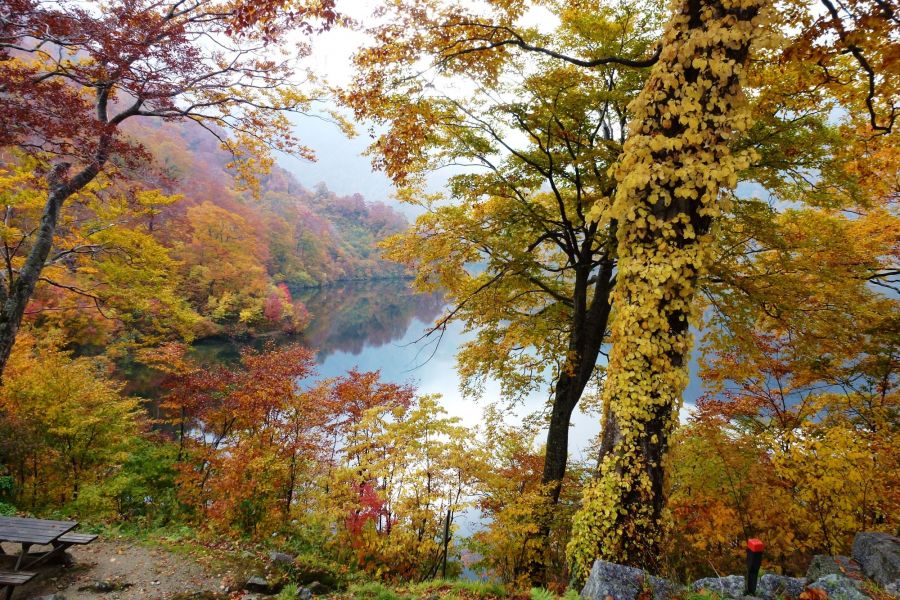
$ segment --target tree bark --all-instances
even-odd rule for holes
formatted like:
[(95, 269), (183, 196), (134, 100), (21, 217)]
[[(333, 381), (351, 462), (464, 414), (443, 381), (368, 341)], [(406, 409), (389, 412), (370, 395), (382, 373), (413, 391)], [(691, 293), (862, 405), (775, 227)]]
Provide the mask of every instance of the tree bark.
[(66, 176), (71, 166), (67, 161), (56, 164), (47, 176), (48, 194), (34, 242), (23, 266), (15, 280), (8, 282), (8, 294), (0, 310), (0, 379), (1, 381), (27, 305), (33, 294), (53, 245), (54, 237), (61, 209), (68, 198), (83, 188), (94, 179), (107, 160), (111, 135), (104, 134), (100, 139), (95, 161), (83, 169), (69, 180)]
[(64, 183), (65, 173), (70, 166), (63, 162), (53, 170), (48, 178), (50, 188), (34, 243), (24, 265), (15, 281), (11, 282), (8, 294), (0, 312), (0, 378), (3, 373), (18, 332), (27, 304), (30, 300), (52, 246), (61, 207), (69, 194)]
[(609, 298), (613, 279), (613, 259), (608, 259), (601, 265), (590, 306), (585, 309), (587, 302), (586, 293), (578, 294), (569, 341), (569, 357), (555, 385), (553, 402), (547, 436), (542, 484), (550, 487), (548, 491), (554, 505), (558, 502), (568, 458), (568, 436), (572, 414), (582, 396), (596, 365), (603, 342), (611, 307)]
[(584, 269), (577, 276), (575, 298), (567, 358), (555, 385), (549, 425), (547, 434), (542, 482), (546, 503), (535, 516), (539, 526), (539, 531), (530, 542), (534, 551), (526, 566), (528, 578), (534, 586), (542, 586), (548, 582), (550, 562), (545, 554), (551, 545), (547, 543), (551, 533), (554, 509), (559, 501), (568, 461), (568, 439), (572, 413), (580, 400), (595, 368), (604, 339), (611, 307), (609, 298), (613, 283), (614, 261), (610, 256), (601, 264), (594, 287), (594, 293), (589, 306), (587, 297), (589, 269)]

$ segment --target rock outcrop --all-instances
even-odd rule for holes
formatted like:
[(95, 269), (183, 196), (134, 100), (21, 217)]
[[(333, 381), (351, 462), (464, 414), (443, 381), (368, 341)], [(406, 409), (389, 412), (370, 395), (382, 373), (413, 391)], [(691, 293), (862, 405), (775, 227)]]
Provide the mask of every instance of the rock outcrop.
[(833, 574), (845, 576), (854, 579), (861, 579), (863, 575), (859, 564), (849, 557), (844, 556), (815, 555), (812, 560), (806, 572), (806, 579), (807, 583), (812, 583), (827, 575)]
[(886, 533), (876, 532), (861, 532), (856, 535), (853, 543), (852, 554), (854, 560), (859, 563), (864, 574), (893, 595), (897, 596), (900, 591), (900, 538)]
[(681, 586), (667, 579), (649, 575), (646, 571), (636, 568), (603, 561), (598, 559), (593, 566), (581, 594), (586, 600), (605, 600), (608, 596), (615, 600), (635, 600), (644, 589), (648, 587), (654, 600), (666, 600), (680, 594), (683, 590)]
[[(798, 598), (804, 589), (805, 579), (795, 578), (772, 574), (765, 574), (757, 581), (756, 597), (767, 599), (786, 598)], [(745, 597), (745, 577), (737, 575), (725, 576), (727, 577), (709, 578), (703, 578), (692, 583), (691, 588), (693, 592), (707, 591), (715, 594), (720, 597), (733, 599)]]
[(808, 588), (823, 590), (827, 595), (829, 599), (846, 600), (870, 600), (869, 596), (861, 592), (859, 588), (859, 582), (853, 580), (843, 575), (835, 573), (827, 574), (810, 584)]

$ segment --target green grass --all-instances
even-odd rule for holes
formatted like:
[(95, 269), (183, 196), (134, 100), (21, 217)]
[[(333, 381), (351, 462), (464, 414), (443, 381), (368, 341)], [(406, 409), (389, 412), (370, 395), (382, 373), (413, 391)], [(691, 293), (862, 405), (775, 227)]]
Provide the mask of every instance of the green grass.
[[(421, 599), (448, 600), (489, 600), (510, 597), (503, 585), (497, 583), (455, 580), (431, 580), (425, 582), (410, 584), (403, 584), (392, 587), (378, 582), (368, 582), (351, 585), (345, 594), (341, 594), (340, 597), (355, 600), (417, 600)], [(556, 598), (551, 596), (552, 600)]]
[(362, 584), (358, 584), (351, 586), (348, 592), (352, 598), (362, 600), (410, 600), (416, 597), (400, 593), (378, 582), (370, 582)]
[(296, 600), (299, 587), (296, 583), (289, 583), (283, 587), (276, 597), (277, 600)]

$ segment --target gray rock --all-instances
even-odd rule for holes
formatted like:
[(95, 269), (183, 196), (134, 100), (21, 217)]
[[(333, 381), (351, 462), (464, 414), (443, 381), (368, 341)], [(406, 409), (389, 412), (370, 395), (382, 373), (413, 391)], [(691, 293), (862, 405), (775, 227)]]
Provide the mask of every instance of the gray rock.
[(773, 574), (766, 574), (759, 578), (757, 585), (756, 595), (763, 598), (798, 598), (805, 588), (805, 580), (802, 578), (796, 578)]
[(32, 600), (66, 600), (65, 596), (61, 594), (55, 594), (46, 595), (32, 598)]
[(268, 581), (262, 576), (255, 575), (249, 578), (243, 587), (244, 590), (252, 592), (264, 593), (268, 593), (270, 587)]
[(699, 592), (703, 590), (714, 593), (723, 598), (739, 598), (744, 596), (745, 582), (743, 576), (735, 575), (721, 577), (712, 577), (704, 578), (694, 581), (691, 585), (691, 590), (695, 592)]
[(289, 554), (281, 552), (275, 551), (269, 552), (269, 557), (270, 561), (276, 564), (284, 565), (288, 566), (293, 565), (295, 561), (295, 557)]
[(310, 589), (306, 587), (299, 587), (296, 596), (298, 600), (311, 600), (312, 597), (312, 593)]
[(882, 587), (900, 587), (900, 538), (886, 533), (874, 532), (859, 532), (855, 537), (852, 550), (853, 559), (857, 561), (866, 575)]
[(854, 574), (862, 578), (862, 572), (859, 564), (849, 557), (842, 556), (815, 555), (812, 560), (808, 568), (806, 575), (806, 582), (811, 583), (829, 574), (845, 575), (854, 578)]
[(819, 589), (826, 592), (829, 600), (869, 600), (868, 596), (859, 590), (857, 582), (849, 578), (839, 574), (831, 573), (820, 578), (808, 586), (810, 589)]
[[(798, 598), (805, 586), (805, 580), (800, 578), (794, 578), (773, 574), (766, 574), (758, 579), (755, 597), (769, 600), (779, 598)], [(692, 583), (691, 588), (694, 592), (706, 591), (715, 594), (720, 597), (734, 599), (745, 598), (745, 577), (737, 575), (732, 575), (718, 578), (714, 577), (700, 579)]]
[(640, 569), (603, 561), (598, 559), (592, 567), (590, 575), (581, 593), (582, 598), (589, 600), (603, 600), (607, 597), (611, 597), (615, 600), (634, 600), (646, 585), (650, 587), (654, 600), (666, 600), (682, 592), (681, 587), (673, 582), (663, 578), (652, 576)]
[(332, 591), (330, 587), (324, 584), (317, 581), (313, 581), (306, 586), (309, 591), (312, 595), (317, 596), (328, 594)]
[(97, 580), (89, 585), (79, 587), (77, 591), (89, 591), (99, 593), (105, 593), (123, 591), (133, 586), (133, 584), (114, 578), (115, 579), (101, 580)]

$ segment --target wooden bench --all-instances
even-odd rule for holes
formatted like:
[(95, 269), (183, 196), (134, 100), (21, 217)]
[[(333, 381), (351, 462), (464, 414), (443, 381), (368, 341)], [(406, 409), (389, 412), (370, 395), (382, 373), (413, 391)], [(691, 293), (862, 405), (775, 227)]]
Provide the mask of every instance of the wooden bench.
[(69, 532), (59, 537), (58, 541), (68, 545), (84, 545), (89, 544), (98, 538), (98, 535), (92, 534), (79, 533)]
[(6, 593), (5, 597), (7, 600), (11, 598), (15, 587), (26, 584), (36, 577), (38, 573), (19, 571), (14, 572), (6, 571), (0, 571), (0, 590), (6, 589)]

